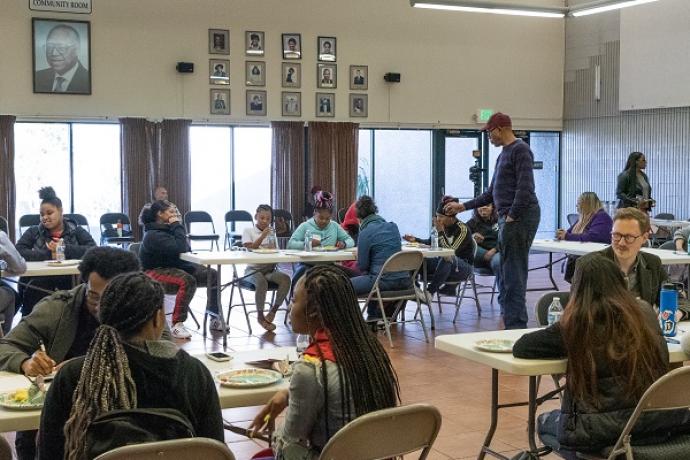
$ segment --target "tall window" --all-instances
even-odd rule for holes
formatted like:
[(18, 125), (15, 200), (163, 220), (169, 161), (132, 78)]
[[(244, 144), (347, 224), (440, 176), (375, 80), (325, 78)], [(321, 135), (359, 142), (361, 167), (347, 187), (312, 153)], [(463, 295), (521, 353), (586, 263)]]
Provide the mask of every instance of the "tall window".
[(72, 148), (73, 156), (73, 208), (75, 212), (82, 214), (86, 217), (90, 225), (91, 232), (96, 238), (100, 238), (100, 228), (99, 221), (102, 214), (113, 212), (121, 212), (121, 185), (120, 126), (115, 124), (74, 124), (72, 128), (73, 142)]
[(191, 181), (191, 206), (193, 210), (202, 210), (208, 212), (213, 218), (216, 233), (223, 235), (225, 231), (224, 226), (224, 214), (232, 208), (231, 181), (232, 163), (231, 159), (232, 147), (232, 129), (228, 127), (217, 127), (193, 126), (190, 131)]
[(16, 210), (17, 223), (22, 214), (39, 214), (40, 202), (38, 191), (41, 187), (52, 186), (62, 201), (64, 213), (82, 213), (89, 221), (91, 234), (97, 241), (100, 237), (99, 218), (105, 212), (121, 212), (120, 126), (116, 124), (42, 123), (15, 123), (15, 166), (17, 203)]
[(234, 131), (234, 201), (235, 209), (248, 211), (252, 215), (259, 204), (271, 204), (270, 184), (271, 180), (271, 154), (272, 132), (270, 128), (252, 128), (236, 127)]
[(411, 233), (423, 238), (428, 236), (431, 225), (431, 205), (430, 201), (431, 179), (431, 130), (374, 130), (375, 164), (374, 172), (375, 184), (375, 199), (383, 217), (398, 224), (401, 233)]
[[(190, 134), (191, 150), (191, 203), (193, 209), (206, 211), (212, 216), (217, 234), (225, 234), (225, 213), (232, 209), (248, 211), (252, 215), (259, 204), (270, 203), (271, 147), (272, 133), (270, 128), (261, 128), (192, 126)], [(234, 230), (241, 231), (245, 224), (238, 224)]]

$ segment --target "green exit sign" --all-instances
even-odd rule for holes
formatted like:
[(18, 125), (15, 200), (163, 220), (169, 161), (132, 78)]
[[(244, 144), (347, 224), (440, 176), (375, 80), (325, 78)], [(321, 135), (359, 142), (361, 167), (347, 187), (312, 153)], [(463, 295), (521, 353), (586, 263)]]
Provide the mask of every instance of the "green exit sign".
[(481, 122), (483, 123), (488, 121), (489, 119), (493, 114), (494, 113), (492, 109), (479, 109), (477, 112), (477, 122)]

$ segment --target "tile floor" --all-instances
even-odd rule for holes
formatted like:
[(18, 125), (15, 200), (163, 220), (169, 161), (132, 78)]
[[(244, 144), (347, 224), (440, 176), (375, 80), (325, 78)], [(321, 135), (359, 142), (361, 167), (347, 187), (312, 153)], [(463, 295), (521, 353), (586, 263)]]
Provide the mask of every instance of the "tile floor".
[[(402, 404), (425, 402), (439, 407), (443, 417), (442, 427), (429, 459), (476, 459), (489, 425), (490, 381), (490, 369), (435, 349), (432, 340), (427, 344), (418, 324), (393, 327), (394, 348), (390, 348), (383, 332), (379, 336), (390, 355), (400, 380)], [(479, 295), (483, 313), (479, 316), (471, 299), (464, 300), (457, 323), (453, 324), (454, 309), (452, 305), (444, 306), (440, 315), (435, 304), (436, 329), (430, 339), (437, 335), (500, 329), (501, 323), (498, 304), (490, 305), (489, 295)], [(240, 309), (234, 309), (230, 323), (232, 328), (228, 341), (229, 348), (236, 351), (266, 347), (294, 345), (295, 336), (282, 322), (284, 313), (279, 313), (276, 322), (279, 326), (274, 333), (266, 333), (254, 320), (252, 324), (253, 334), (248, 335), (246, 322)], [(527, 447), (527, 410), (523, 407), (504, 409), (500, 415), (499, 424), (491, 446), (508, 458)], [(524, 377), (502, 375), (500, 382), (500, 401), (526, 401), (528, 380)], [(193, 339), (180, 345), (191, 353), (202, 353), (207, 349), (221, 349), (221, 336), (208, 337), (205, 341), (190, 319), (185, 323), (193, 333)], [(231, 449), (238, 459), (247, 459), (262, 447), (261, 443), (228, 433), (226, 439)], [(223, 411), (226, 419), (239, 425), (246, 425), (259, 408), (248, 407)], [(538, 270), (530, 273), (529, 288), (548, 286), (547, 270)], [(532, 255), (530, 266), (534, 267), (546, 263), (546, 255)], [(528, 292), (528, 311), (544, 291)], [(563, 291), (570, 286), (563, 282), (559, 264), (555, 270), (557, 283)], [(193, 305), (199, 319), (204, 301), (200, 292)], [(557, 408), (558, 402), (546, 403), (541, 410)], [(490, 285), (492, 277), (478, 280)], [(530, 310), (531, 325), (536, 325)], [(228, 293), (224, 293), (224, 301), (227, 305)], [(553, 454), (544, 458), (557, 458)]]

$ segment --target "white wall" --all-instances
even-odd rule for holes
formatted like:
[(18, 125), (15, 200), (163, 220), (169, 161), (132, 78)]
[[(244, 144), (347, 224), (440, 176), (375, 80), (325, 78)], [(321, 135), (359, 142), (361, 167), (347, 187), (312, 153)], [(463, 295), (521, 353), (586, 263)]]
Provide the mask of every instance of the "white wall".
[[(152, 118), (181, 117), (218, 122), (241, 122), (253, 120), (245, 115), (244, 60), (244, 30), (262, 30), (266, 32), (268, 116), (252, 119), (263, 123), (280, 118), (280, 34), (288, 31), (302, 33), (302, 120), (314, 120), (314, 94), (316, 90), (316, 35), (332, 35), (338, 38), (338, 83), (335, 120), (348, 120), (347, 67), (352, 64), (369, 65), (369, 118), (356, 121), (384, 125), (429, 124), (475, 127), (473, 116), (478, 108), (490, 108), (511, 114), (519, 128), (558, 129), (562, 126), (564, 47), (564, 21), (559, 19), (528, 18), (413, 9), (406, 0), (94, 0), (92, 15), (49, 14), (29, 11), (27, 0), (3, 1), (0, 29), (6, 39), (0, 50), (0, 112), (26, 117), (86, 118), (93, 117), (144, 116)], [(31, 17), (54, 17), (92, 21), (92, 96), (32, 94)], [(207, 28), (229, 28), (231, 36), (231, 117), (209, 115), (208, 59), (214, 57), (207, 53)], [(174, 70), (176, 61), (194, 61), (196, 73), (180, 75)], [(390, 71), (402, 73), (402, 83), (389, 85), (383, 81), (383, 74)]]

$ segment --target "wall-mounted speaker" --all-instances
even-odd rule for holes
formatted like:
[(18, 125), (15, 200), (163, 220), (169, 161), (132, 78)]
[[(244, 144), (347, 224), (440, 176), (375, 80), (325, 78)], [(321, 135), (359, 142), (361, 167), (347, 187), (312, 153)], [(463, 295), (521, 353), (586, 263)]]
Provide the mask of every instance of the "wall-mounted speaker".
[(399, 83), (401, 80), (401, 74), (399, 73), (395, 73), (389, 72), (384, 75), (384, 80), (387, 82), (395, 83)]
[(194, 71), (194, 63), (188, 62), (178, 62), (176, 66), (177, 71), (180, 73), (193, 73)]

